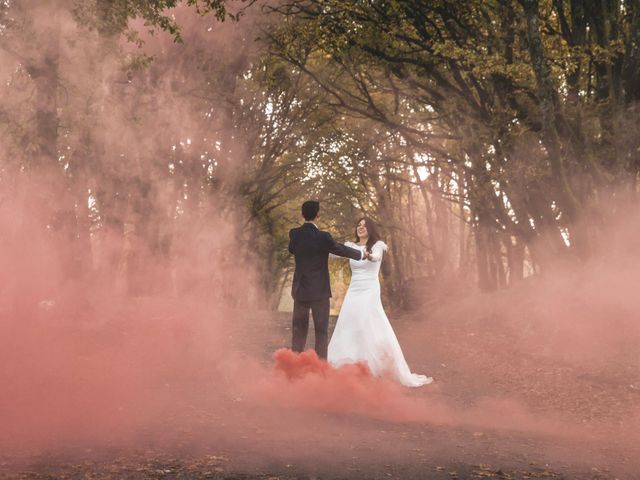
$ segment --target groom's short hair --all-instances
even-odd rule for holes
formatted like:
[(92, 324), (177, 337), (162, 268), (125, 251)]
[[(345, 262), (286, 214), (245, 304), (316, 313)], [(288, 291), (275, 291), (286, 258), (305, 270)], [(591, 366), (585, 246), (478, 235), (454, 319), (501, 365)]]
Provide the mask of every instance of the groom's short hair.
[(317, 216), (320, 208), (320, 204), (318, 201), (308, 200), (310, 201), (305, 201), (302, 205), (301, 211), (303, 216), (306, 221), (314, 220)]

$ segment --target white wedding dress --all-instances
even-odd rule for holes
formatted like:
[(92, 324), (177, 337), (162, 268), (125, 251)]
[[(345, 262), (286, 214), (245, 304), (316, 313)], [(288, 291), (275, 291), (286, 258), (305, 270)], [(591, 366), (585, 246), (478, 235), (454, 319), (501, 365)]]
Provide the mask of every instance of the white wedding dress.
[[(424, 375), (411, 373), (392, 327), (386, 315), (381, 302), (379, 274), (383, 253), (388, 248), (384, 242), (378, 241), (373, 245), (371, 261), (367, 260), (363, 261), (350, 260), (352, 278), (338, 317), (335, 329), (328, 347), (328, 362), (337, 367), (348, 363), (365, 362), (373, 375), (379, 376), (387, 372), (405, 386), (416, 387), (431, 383), (433, 379)], [(344, 245), (361, 250), (365, 247), (347, 241)]]

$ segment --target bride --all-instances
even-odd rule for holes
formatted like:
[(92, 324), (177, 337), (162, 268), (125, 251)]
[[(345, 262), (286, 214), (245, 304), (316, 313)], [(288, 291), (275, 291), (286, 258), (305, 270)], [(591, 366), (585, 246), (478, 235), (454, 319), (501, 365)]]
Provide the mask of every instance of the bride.
[(358, 362), (366, 362), (373, 375), (379, 376), (387, 371), (405, 386), (416, 387), (431, 383), (433, 379), (424, 375), (411, 373), (395, 334), (382, 306), (380, 291), (379, 272), (383, 254), (389, 247), (380, 239), (374, 223), (369, 218), (363, 218), (358, 221), (356, 229), (356, 243), (346, 242), (345, 245), (364, 250), (369, 261), (350, 261), (352, 276), (328, 349), (328, 362), (335, 366)]

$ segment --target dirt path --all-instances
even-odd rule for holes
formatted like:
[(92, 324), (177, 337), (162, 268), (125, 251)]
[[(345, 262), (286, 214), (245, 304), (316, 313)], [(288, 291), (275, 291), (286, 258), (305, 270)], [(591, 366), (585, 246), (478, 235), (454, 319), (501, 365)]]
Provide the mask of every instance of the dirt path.
[[(21, 456), (14, 454), (0, 457), (1, 479), (88, 478), (174, 479), (199, 478), (236, 479), (352, 479), (563, 478), (592, 479), (637, 478), (639, 454), (617, 428), (638, 410), (640, 394), (633, 386), (640, 383), (631, 373), (612, 376), (579, 370), (573, 365), (548, 361), (522, 350), (507, 331), (477, 330), (478, 322), (426, 323), (416, 316), (405, 316), (393, 322), (412, 370), (435, 376), (436, 385), (406, 392), (416, 402), (437, 400), (463, 412), (476, 408), (486, 398), (498, 398), (521, 403), (536, 416), (564, 416), (576, 424), (605, 425), (613, 436), (598, 435), (577, 437), (466, 425), (448, 426), (416, 422), (391, 422), (356, 414), (268, 406), (256, 417), (253, 404), (240, 397), (219, 407), (209, 398), (211, 391), (203, 387), (200, 398), (192, 396), (184, 404), (177, 394), (175, 409), (190, 416), (165, 417), (161, 423), (139, 431), (127, 443), (117, 442), (93, 448), (82, 445), (61, 450), (55, 447)], [(249, 352), (270, 369), (273, 351), (289, 344), (289, 316), (262, 312), (235, 324), (228, 332), (227, 345), (231, 350)], [(171, 443), (163, 442), (163, 432), (171, 432)], [(618, 439), (604, 443), (603, 438)]]

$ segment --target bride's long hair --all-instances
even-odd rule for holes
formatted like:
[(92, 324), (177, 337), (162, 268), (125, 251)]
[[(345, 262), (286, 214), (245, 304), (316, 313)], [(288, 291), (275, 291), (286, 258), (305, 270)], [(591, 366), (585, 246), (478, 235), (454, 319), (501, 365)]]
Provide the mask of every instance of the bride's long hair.
[(360, 222), (364, 220), (368, 235), (366, 246), (366, 250), (370, 253), (373, 246), (377, 241), (381, 240), (379, 232), (377, 227), (371, 219), (367, 217), (362, 217), (356, 222), (355, 233), (356, 243), (359, 243), (360, 239), (357, 232), (357, 228)]

